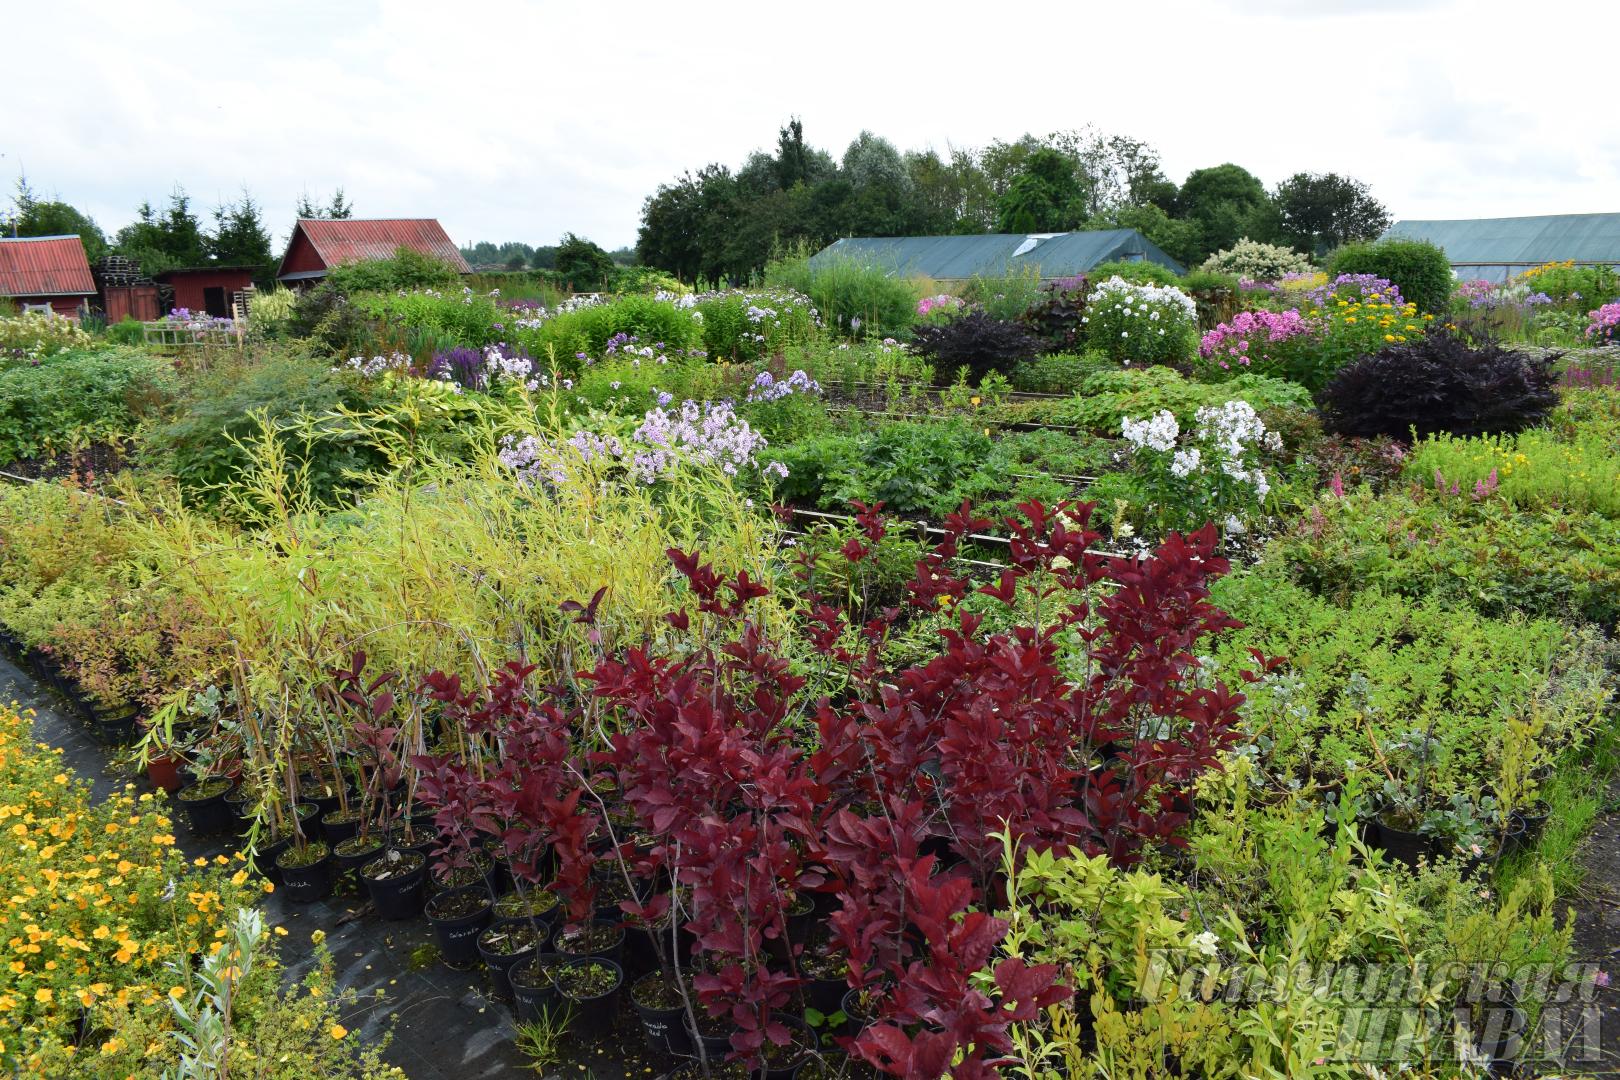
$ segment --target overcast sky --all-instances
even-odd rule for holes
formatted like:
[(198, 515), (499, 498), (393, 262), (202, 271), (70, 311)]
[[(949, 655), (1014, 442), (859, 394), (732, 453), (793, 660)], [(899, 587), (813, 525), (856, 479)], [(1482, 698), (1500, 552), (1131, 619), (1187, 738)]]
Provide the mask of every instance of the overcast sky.
[(52, 0), (25, 29), (8, 15), (1, 71), (0, 172), (88, 211), (110, 234), (146, 199), (161, 202), (177, 180), (204, 210), (247, 187), (263, 204), (277, 241), (285, 237), (301, 190), (323, 199), (342, 185), (360, 217), (437, 216), (462, 246), (482, 239), (553, 243), (569, 229), (611, 248), (634, 243), (642, 198), (683, 170), (716, 161), (736, 167), (750, 150), (771, 147), (780, 124), (800, 114), (808, 141), (837, 155), (865, 127), (906, 149), (967, 146), (1088, 125), (1150, 141), (1177, 182), (1191, 169), (1234, 160), (1271, 185), (1295, 171), (1342, 172), (1366, 181), (1398, 218), (1620, 211), (1620, 118), (1612, 53), (1620, 6), (1607, 2), (1462, 0), (1154, 0), (1150, 2), (712, 3), (279, 0), (249, 5)]

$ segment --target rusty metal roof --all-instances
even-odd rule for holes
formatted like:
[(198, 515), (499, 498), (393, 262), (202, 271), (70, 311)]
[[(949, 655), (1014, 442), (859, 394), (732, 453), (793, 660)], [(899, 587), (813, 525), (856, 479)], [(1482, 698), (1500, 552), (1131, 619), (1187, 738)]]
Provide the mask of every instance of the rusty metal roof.
[(462, 274), (471, 272), (463, 257), (436, 219), (298, 219), (291, 243), (296, 241), (297, 232), (302, 231), (328, 268), (355, 262), (390, 259), (402, 247), (436, 258), (449, 264)]
[(77, 235), (0, 239), (0, 296), (60, 296), (91, 295), (97, 292), (82, 242)]

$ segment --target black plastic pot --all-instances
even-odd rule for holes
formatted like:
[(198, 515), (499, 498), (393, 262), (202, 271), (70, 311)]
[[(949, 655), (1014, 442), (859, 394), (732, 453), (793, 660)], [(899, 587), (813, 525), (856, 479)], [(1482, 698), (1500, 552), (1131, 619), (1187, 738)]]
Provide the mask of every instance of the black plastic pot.
[(1501, 835), (1500, 844), (1501, 856), (1506, 857), (1517, 853), (1528, 848), (1527, 832), (1525, 822), (1515, 813), (1510, 817), (1506, 827)]
[(342, 841), (331, 842), (334, 871), (337, 876), (356, 874), (360, 868), (374, 859), (383, 852), (385, 846), (378, 844), (357, 852), (343, 853), (338, 851), (339, 846), (355, 837), (350, 837)]
[(1538, 841), (1548, 819), (1548, 811), (1544, 808), (1534, 813), (1521, 811), (1515, 812), (1515, 816), (1524, 824), (1524, 842), (1526, 846), (1532, 845)]
[(250, 862), (256, 871), (278, 886), (282, 884), (281, 872), (276, 863), (277, 857), (291, 845), (291, 837), (284, 837), (269, 841), (261, 846), (255, 853), (249, 856)]
[(426, 858), (419, 853), (390, 850), (361, 867), (359, 873), (378, 913), (383, 919), (398, 920), (410, 918), (421, 912), (427, 871)]
[(840, 1007), (847, 1018), (847, 1033), (852, 1036), (857, 1036), (876, 1019), (862, 1010), (859, 1001), (860, 989), (850, 989), (845, 993), (840, 1002)]
[(693, 1051), (693, 1045), (685, 1023), (685, 1008), (680, 1002), (668, 1007), (645, 1006), (637, 1001), (635, 992), (638, 986), (664, 985), (665, 980), (660, 972), (652, 972), (631, 986), (630, 1002), (640, 1020), (648, 1049), (653, 1053), (679, 1057), (690, 1055)]
[(337, 811), (332, 810), (321, 812), (321, 824), (323, 835), (329, 843), (334, 845), (358, 835), (363, 820), (358, 815), (349, 820), (334, 821), (328, 820), (330, 815)]
[(289, 866), (285, 862), (296, 852), (296, 848), (288, 847), (277, 856), (275, 863), (281, 875), (283, 892), (292, 901), (302, 903), (318, 901), (330, 895), (332, 887), (332, 867), (329, 850), (314, 862), (305, 865)]
[(181, 790), (177, 795), (177, 799), (186, 812), (192, 832), (203, 835), (209, 835), (228, 831), (232, 823), (232, 812), (224, 799), (230, 789), (229, 785), (214, 794), (198, 799), (188, 797), (188, 792), (194, 792), (199, 785), (192, 785)]
[[(454, 968), (469, 968), (479, 961), (478, 937), (482, 930), (492, 919), (492, 907), (487, 893), (482, 886), (471, 886), (439, 893), (428, 901), (425, 908), (427, 918), (434, 930), (444, 963)], [(440, 915), (435, 912), (468, 899), (479, 900), (478, 908), (470, 914)]]
[(605, 930), (611, 931), (611, 944), (603, 944), (580, 951), (577, 946), (570, 949), (567, 931), (560, 926), (553, 936), (553, 947), (559, 953), (571, 959), (596, 959), (610, 961), (618, 967), (622, 958), (625, 936), (624, 929), (619, 925), (601, 920), (594, 920), (588, 926), (598, 932)]
[(553, 953), (543, 953), (531, 954), (521, 962), (512, 966), (507, 974), (511, 989), (514, 1016), (518, 1023), (531, 1023), (540, 1019), (542, 1011), (557, 1015), (563, 1000), (549, 974), (551, 969), (565, 962)]
[(239, 832), (246, 832), (249, 817), (246, 806), (251, 796), (251, 790), (239, 784), (228, 792), (224, 800), (229, 808), (236, 827)]
[(136, 724), (139, 714), (138, 706), (130, 705), (119, 709), (105, 711), (95, 710), (93, 716), (98, 736), (103, 743), (112, 746), (127, 746), (134, 742)]
[(513, 989), (509, 976), (510, 970), (517, 964), (534, 956), (545, 946), (548, 935), (546, 926), (540, 925), (540, 939), (536, 944), (508, 953), (491, 949), (489, 943), (492, 936), (510, 932), (517, 927), (530, 925), (528, 920), (501, 920), (486, 928), (477, 937), (477, 949), (489, 972), (495, 996), (503, 1000), (512, 1000)]
[(1416, 867), (1420, 860), (1430, 855), (1430, 846), (1427, 838), (1419, 832), (1400, 829), (1380, 820), (1378, 824), (1379, 845), (1392, 861), (1398, 861), (1410, 867)]
[(623, 969), (615, 961), (592, 957), (570, 960), (563, 968), (579, 968), (594, 964), (604, 965), (611, 970), (613, 977), (610, 989), (587, 995), (574, 995), (565, 986), (560, 991), (563, 1000), (567, 1002), (572, 1013), (570, 1030), (585, 1035), (598, 1035), (612, 1028), (617, 1018), (619, 996), (624, 984)]

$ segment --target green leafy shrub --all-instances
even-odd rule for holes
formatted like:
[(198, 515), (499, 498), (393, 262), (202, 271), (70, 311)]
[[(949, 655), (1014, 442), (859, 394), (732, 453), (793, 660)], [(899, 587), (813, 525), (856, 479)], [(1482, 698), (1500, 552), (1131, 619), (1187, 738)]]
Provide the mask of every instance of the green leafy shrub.
[(1620, 297), (1620, 275), (1610, 266), (1576, 266), (1568, 262), (1546, 264), (1524, 272), (1516, 278), (1534, 291), (1545, 294), (1559, 306), (1582, 314), (1602, 304)]
[(958, 507), (951, 494), (954, 484), (971, 473), (991, 450), (991, 441), (982, 430), (959, 420), (924, 424), (886, 424), (862, 436), (823, 435), (782, 449), (773, 448), (768, 456), (785, 463), (789, 475), (776, 486), (779, 493), (791, 501), (838, 510), (846, 509), (851, 500), (882, 501), (889, 512), (900, 515), (929, 514), (940, 516)]
[(1420, 312), (1439, 313), (1447, 310), (1454, 280), (1450, 264), (1443, 249), (1427, 241), (1392, 239), (1348, 244), (1336, 250), (1329, 258), (1327, 270), (1330, 277), (1346, 274), (1370, 274), (1387, 279), (1396, 285), (1407, 302), (1415, 304)]
[(1198, 407), (1233, 400), (1245, 400), (1258, 411), (1284, 407), (1303, 408), (1310, 406), (1310, 396), (1304, 388), (1285, 380), (1247, 374), (1221, 384), (1195, 384), (1169, 368), (1152, 367), (1104, 372), (1088, 377), (1075, 397), (1054, 406), (1049, 414), (1053, 422), (1085, 428), (1098, 434), (1118, 435), (1123, 418), (1149, 416), (1167, 408), (1181, 424), (1190, 422)]
[(1522, 510), (1497, 497), (1476, 500), (1469, 494), (1421, 488), (1378, 492), (1369, 486), (1337, 498), (1323, 498), (1275, 541), (1269, 555), (1315, 593), (1345, 604), (1361, 589), (1378, 589), (1415, 600), (1429, 597), (1452, 606), (1469, 608), (1491, 617), (1507, 617), (1517, 612), (1537, 617), (1576, 619), (1613, 627), (1620, 618), (1620, 523), (1600, 515), (1556, 508)]
[[(300, 419), (325, 416), (340, 408), (363, 409), (371, 400), (364, 385), (351, 375), (332, 371), (326, 363), (299, 357), (275, 355), (256, 365), (217, 370), (200, 381), (182, 416), (147, 433), (147, 445), (163, 457), (169, 470), (190, 494), (214, 502), (219, 486), (238, 477), (249, 462), (249, 452), (239, 443), (260, 433), (259, 416), (278, 426)], [(312, 492), (322, 501), (332, 500), (350, 472), (378, 467), (383, 461), (376, 449), (348, 439), (324, 439), (307, 443), (286, 432), (282, 439), (294, 468), (307, 468)]]
[(1551, 750), (1593, 720), (1589, 680), (1570, 680), (1568, 702), (1546, 701), (1554, 662), (1571, 635), (1557, 620), (1513, 617), (1497, 621), (1434, 599), (1423, 601), (1362, 588), (1349, 592), (1340, 604), (1271, 573), (1234, 574), (1215, 583), (1214, 600), (1245, 626), (1223, 637), (1215, 651), (1217, 670), (1244, 667), (1251, 647), (1288, 660), (1283, 670), (1246, 690), (1251, 698), (1251, 723), (1269, 744), (1272, 761), (1286, 775), (1334, 784), (1413, 730), (1429, 732), (1438, 743), (1439, 780), (1435, 795), (1479, 791), (1494, 775), (1492, 755), (1508, 718), (1528, 710), (1538, 697), (1558, 714), (1546, 741)]
[(113, 348), (53, 355), (39, 362), (0, 371), (0, 464), (64, 449), (71, 444), (133, 435), (139, 426), (160, 417), (178, 395), (178, 382), (170, 362), (137, 350)]
[(787, 288), (809, 297), (827, 325), (856, 338), (906, 337), (916, 317), (916, 306), (923, 293), (914, 281), (893, 275), (881, 267), (867, 265), (855, 259), (831, 259), (812, 267), (807, 254), (772, 262), (765, 271), (764, 280), (767, 285)]
[(447, 263), (405, 247), (399, 247), (391, 258), (354, 262), (331, 268), (325, 280), (341, 293), (351, 295), (367, 292), (434, 289), (461, 289), (460, 272)]
[(1135, 284), (1166, 286), (1179, 286), (1179, 278), (1173, 270), (1154, 262), (1143, 260), (1105, 262), (1094, 267), (1086, 273), (1088, 278), (1093, 283), (1105, 281), (1110, 277), (1117, 276), (1128, 282)]
[(975, 305), (993, 318), (1001, 320), (1017, 320), (1042, 301), (1044, 292), (1038, 267), (1029, 267), (994, 276), (975, 275), (968, 283), (961, 297), (970, 304)]
[(1090, 375), (1118, 370), (1118, 365), (1103, 352), (1090, 352), (1077, 354), (1064, 352), (1039, 356), (1015, 365), (1008, 374), (1013, 387), (1020, 391), (1042, 393), (1071, 393), (1078, 390)]
[(785, 289), (772, 288), (763, 290), (732, 290), (701, 295), (692, 307), (701, 331), (703, 346), (712, 359), (760, 361), (793, 346), (805, 344), (813, 337), (817, 322), (816, 308), (805, 294)]
[(131, 316), (126, 316), (123, 320), (108, 327), (104, 333), (107, 340), (114, 344), (136, 347), (142, 346), (145, 340), (145, 325)]
[(1404, 343), (1391, 345), (1342, 367), (1322, 391), (1320, 404), (1326, 429), (1349, 436), (1405, 438), (1415, 431), (1419, 437), (1441, 432), (1468, 435), (1518, 431), (1543, 419), (1558, 403), (1550, 360), (1513, 352), (1493, 343), (1472, 347), (1456, 335), (1435, 332)]
[(406, 291), (350, 295), (350, 304), (365, 315), (391, 329), (430, 332), (439, 348), (457, 345), (476, 348), (491, 344), (501, 336), (494, 328), (502, 316), (493, 296), (456, 290), (417, 289)]

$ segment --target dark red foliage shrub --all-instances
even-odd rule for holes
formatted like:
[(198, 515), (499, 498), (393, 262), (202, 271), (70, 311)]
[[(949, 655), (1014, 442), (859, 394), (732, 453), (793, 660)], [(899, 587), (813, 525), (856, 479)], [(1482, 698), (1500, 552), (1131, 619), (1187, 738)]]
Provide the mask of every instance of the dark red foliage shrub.
[[(1090, 505), (1049, 508), (1031, 502), (1010, 522), (1009, 568), (978, 588), (954, 570), (964, 536), (988, 525), (965, 508), (948, 518), (945, 540), (919, 562), (908, 592), (915, 609), (950, 612), (936, 656), (904, 670), (885, 670), (880, 657), (899, 612), (891, 610), (857, 628), (823, 597), (807, 596), (804, 640), (846, 687), (840, 699), (806, 700), (805, 685), (751, 609), (766, 589), (743, 573), (728, 579), (694, 553), (669, 552), (686, 585), (687, 604), (667, 616), (684, 647), (659, 655), (639, 646), (601, 659), (583, 679), (590, 693), (531, 700), (523, 684), (529, 669), (509, 664), (485, 695), (467, 695), (453, 677), (430, 675), (427, 691), (468, 734), (462, 751), (416, 759), (452, 848), (495, 835), (526, 875), (537, 873), (542, 848), (556, 854), (558, 887), (576, 918), (589, 909), (590, 832), (600, 826), (627, 876), (668, 881), (668, 891), (622, 904), (627, 916), (658, 922), (670, 915), (696, 940), (695, 972), (683, 972), (706, 1011), (735, 1025), (734, 1050), (745, 1058), (790, 1034), (772, 1015), (789, 1005), (800, 979), (786, 915), (795, 898), (820, 893), (836, 897), (829, 930), (848, 961), (851, 986), (872, 988), (882, 1013), (854, 1050), (893, 1075), (985, 1077), (1010, 1048), (1006, 1028), (1062, 996), (1053, 971), (993, 958), (1006, 927), (987, 914), (1005, 855), (1041, 849), (1102, 855), (1128, 866), (1149, 846), (1178, 843), (1192, 784), (1234, 742), (1239, 696), (1217, 680), (1200, 681), (1195, 653), (1202, 638), (1236, 624), (1209, 601), (1208, 581), (1226, 571), (1213, 528), (1169, 539), (1151, 559), (1106, 559), (1091, 552)], [(858, 566), (884, 537), (880, 507), (864, 507), (842, 557)], [(964, 601), (974, 592), (1013, 611), (1010, 629), (992, 632)], [(1078, 646), (1085, 672), (1070, 678), (1059, 661)], [(998, 993), (983, 993), (969, 977), (992, 968)], [(602, 594), (568, 610), (589, 625)]]

